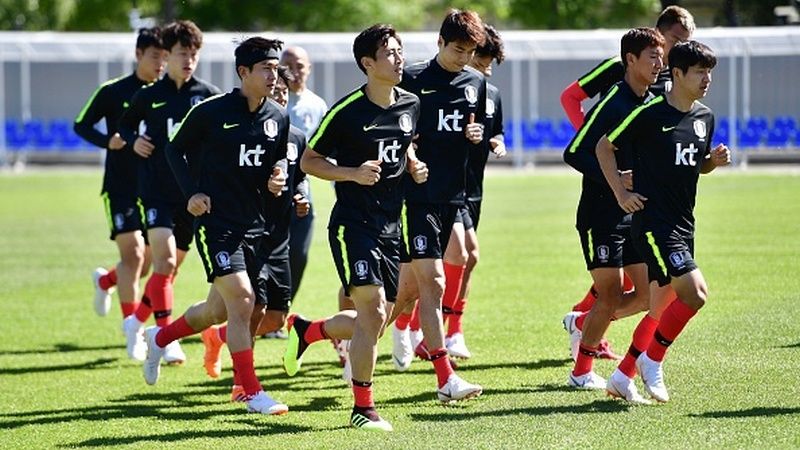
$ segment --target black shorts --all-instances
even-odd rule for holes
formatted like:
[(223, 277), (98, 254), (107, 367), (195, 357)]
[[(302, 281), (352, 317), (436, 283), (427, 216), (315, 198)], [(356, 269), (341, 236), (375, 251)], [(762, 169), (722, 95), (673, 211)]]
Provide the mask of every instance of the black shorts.
[(465, 203), (466, 209), (471, 219), (472, 223), (472, 227), (477, 231), (481, 213), (482, 200), (471, 200), (467, 199)]
[(181, 250), (186, 251), (190, 251), (193, 235), (193, 226), (194, 218), (186, 209), (186, 205), (146, 199), (144, 201), (144, 211), (145, 223), (147, 228), (168, 228), (172, 230), (176, 241), (176, 247)]
[(390, 237), (382, 237), (375, 233), (356, 226), (332, 224), (329, 228), (329, 243), (336, 268), (346, 296), (350, 295), (349, 286), (358, 286), (374, 285), (383, 286), (387, 301), (394, 302), (397, 296), (401, 250), (403, 243), (400, 236)]
[(694, 240), (690, 238), (684, 238), (673, 232), (643, 231), (635, 236), (634, 243), (648, 266), (649, 281), (658, 281), (659, 286), (665, 286), (669, 284), (672, 278), (681, 276), (698, 268), (693, 258), (694, 250)]
[(465, 230), (473, 229), (474, 225), (469, 211), (466, 205), (460, 207), (455, 219), (453, 223), (462, 223)]
[(263, 262), (257, 255), (258, 246), (262, 238), (261, 234), (253, 235), (247, 235), (241, 232), (218, 228), (209, 228), (204, 225), (200, 225), (195, 233), (198, 245), (198, 251), (206, 273), (208, 282), (212, 284), (215, 278), (239, 272), (246, 272), (254, 290), (257, 290), (259, 274), (262, 268)]
[(144, 208), (142, 202), (138, 197), (133, 197), (111, 194), (104, 192), (101, 196), (103, 200), (106, 216), (110, 230), (110, 239), (114, 241), (117, 235), (136, 231), (145, 231), (144, 216)]
[(256, 290), (256, 304), (262, 305), (266, 305), (267, 310), (273, 310), (277, 311), (288, 312), (291, 306), (292, 293), (291, 288), (291, 276), (290, 263), (288, 258), (283, 258), (277, 259), (268, 257), (262, 260), (261, 269), (259, 273), (257, 286), (253, 288)]
[(610, 231), (593, 229), (585, 230), (578, 229), (583, 253), (588, 271), (598, 268), (618, 268), (645, 262), (633, 242), (630, 231), (630, 226), (615, 229)]
[(407, 209), (408, 241), (407, 239), (408, 251), (412, 259), (425, 259), (430, 258), (441, 259), (447, 246), (457, 214), (461, 206), (450, 204), (432, 204), (410, 203)]

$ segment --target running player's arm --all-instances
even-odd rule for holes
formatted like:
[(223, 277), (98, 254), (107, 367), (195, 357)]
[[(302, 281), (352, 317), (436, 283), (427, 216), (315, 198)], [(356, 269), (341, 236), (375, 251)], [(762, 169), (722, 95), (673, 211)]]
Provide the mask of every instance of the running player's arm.
[(495, 101), (495, 108), (491, 130), (489, 134), (490, 138), (490, 150), (499, 158), (505, 156), (506, 152), (504, 133), (504, 128), (501, 96), (498, 91)]
[(624, 68), (622, 67), (620, 55), (605, 60), (565, 88), (560, 97), (562, 107), (573, 126), (577, 130), (582, 126), (585, 120), (582, 102), (588, 98), (592, 98), (601, 93), (605, 93), (614, 84), (623, 79), (624, 75)]
[(147, 111), (149, 107), (148, 95), (150, 87), (146, 87), (137, 91), (131, 99), (129, 108), (125, 110), (119, 120), (118, 131), (123, 140), (132, 145), (134, 152), (140, 156), (146, 158), (152, 153), (154, 147), (149, 138), (146, 134), (139, 136), (138, 131), (139, 124), (146, 116)]
[(627, 191), (619, 172), (614, 153), (620, 147), (633, 145), (638, 131), (642, 128), (640, 113), (643, 107), (639, 107), (632, 112), (618, 125), (607, 134), (602, 136), (596, 145), (595, 151), (597, 159), (607, 183), (614, 193), (619, 205), (625, 212), (630, 213), (643, 209), (647, 198), (635, 192)]
[[(305, 217), (310, 211), (311, 207), (309, 193), (309, 181), (306, 173), (301, 169), (299, 161), (295, 166), (294, 183), (295, 181), (293, 201), (295, 206), (295, 214), (299, 217)], [(305, 137), (303, 134), (298, 136), (298, 161), (301, 160), (307, 145)]]
[(612, 106), (607, 106), (618, 92), (618, 87), (614, 86), (597, 105), (593, 107), (586, 122), (580, 127), (575, 136), (564, 150), (563, 158), (566, 163), (585, 176), (598, 183), (602, 184), (606, 182), (604, 174), (598, 162), (599, 158), (595, 153), (597, 143), (594, 138), (604, 132), (612, 131), (619, 120), (619, 113), (615, 113)]
[(708, 144), (706, 148), (707, 153), (704, 158), (701, 168), (701, 173), (706, 174), (712, 172), (716, 167), (728, 165), (731, 161), (730, 151), (727, 146), (721, 143), (712, 149), (711, 148), (715, 126), (712, 120), (712, 124), (708, 140)]
[(467, 125), (464, 128), (464, 132), (467, 139), (474, 145), (481, 145), (488, 132), (486, 128), (486, 108), (488, 92), (486, 77), (481, 76), (481, 82), (478, 91), (478, 101), (475, 113), (470, 113)]
[(281, 195), (286, 183), (288, 172), (288, 162), (287, 158), (288, 138), (290, 126), (288, 114), (283, 116), (279, 127), (280, 133), (278, 139), (277, 152), (272, 157), (270, 164), (272, 168), (272, 172), (268, 180), (267, 187), (272, 194), (277, 197)]
[(205, 130), (209, 130), (212, 126), (204, 121), (204, 114), (194, 106), (183, 119), (173, 134), (169, 136), (169, 140), (164, 150), (167, 161), (185, 198), (189, 199), (187, 206), (187, 210), (194, 215), (198, 216), (210, 211), (211, 201), (209, 197), (203, 193), (199, 192), (198, 182), (192, 177), (190, 168), (197, 164)]
[(102, 148), (110, 148), (110, 136), (95, 129), (94, 125), (107, 115), (109, 105), (108, 94), (108, 84), (105, 83), (97, 88), (79, 113), (74, 122), (73, 128), (76, 134), (95, 146)]

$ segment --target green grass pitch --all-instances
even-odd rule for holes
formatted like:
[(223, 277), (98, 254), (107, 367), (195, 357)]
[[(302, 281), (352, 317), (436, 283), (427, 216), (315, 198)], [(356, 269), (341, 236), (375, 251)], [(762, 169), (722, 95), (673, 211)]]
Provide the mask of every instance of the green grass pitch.
[[(139, 365), (126, 359), (118, 306), (104, 319), (93, 314), (90, 272), (96, 266), (116, 262), (116, 248), (108, 239), (99, 190), (101, 172), (94, 170), (52, 170), (0, 176), (0, 442), (0, 448), (364, 448), (800, 448), (800, 325), (797, 320), (800, 302), (800, 176), (790, 174), (721, 172), (701, 178), (697, 210), (696, 258), (710, 286), (710, 300), (671, 348), (664, 370), (673, 401), (653, 407), (631, 407), (597, 392), (578, 392), (565, 387), (571, 363), (561, 317), (589, 286), (573, 225), (580, 180), (569, 172), (490, 173), (480, 233), (482, 260), (477, 270), (465, 320), (468, 344), (475, 355), (458, 370), (467, 379), (485, 386), (481, 398), (448, 408), (435, 401), (435, 379), (430, 363), (415, 361), (408, 373), (396, 373), (390, 361), (391, 337), (383, 338), (375, 379), (375, 398), (381, 414), (395, 426), (394, 434), (369, 434), (346, 427), (352, 401), (329, 343), (311, 346), (302, 372), (292, 379), (284, 376), (280, 362), (284, 341), (259, 340), (256, 349), (257, 372), (267, 391), (290, 406), (290, 414), (279, 418), (246, 414), (242, 405), (228, 403), (231, 374), (227, 353), (221, 380), (208, 380), (202, 367), (202, 345), (197, 337), (183, 341), (189, 359), (183, 367), (164, 367), (158, 386), (145, 386)], [(337, 281), (327, 245), (325, 226), (332, 199), (330, 186), (315, 180), (316, 228), (310, 263), (294, 310), (315, 318), (335, 312)], [(193, 250), (177, 278), (175, 316), (206, 295), (207, 287), (198, 256)], [(613, 323), (608, 336), (619, 352), (624, 351), (638, 318)], [(595, 365), (600, 375), (609, 376), (615, 365), (603, 360)]]

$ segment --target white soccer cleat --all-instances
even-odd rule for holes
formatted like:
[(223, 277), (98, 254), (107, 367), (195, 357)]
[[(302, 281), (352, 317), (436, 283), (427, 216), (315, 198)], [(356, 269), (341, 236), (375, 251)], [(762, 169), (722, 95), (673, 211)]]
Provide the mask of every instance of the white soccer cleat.
[(568, 385), (579, 389), (594, 390), (603, 390), (607, 388), (607, 384), (605, 379), (598, 375), (593, 370), (583, 375), (575, 376), (570, 372), (568, 379)]
[(146, 351), (146, 357), (143, 366), (143, 372), (146, 383), (153, 386), (158, 380), (160, 373), (160, 363), (166, 349), (158, 346), (155, 339), (161, 327), (156, 326), (152, 326), (145, 329), (144, 333), (147, 350)]
[(663, 367), (663, 363), (654, 361), (648, 357), (646, 352), (642, 352), (636, 361), (636, 366), (637, 370), (641, 376), (644, 383), (645, 390), (651, 397), (659, 402), (669, 402), (669, 395), (664, 382)]
[(584, 313), (571, 311), (562, 319), (563, 328), (570, 334), (570, 348), (573, 361), (577, 361), (577, 357), (582, 336), (581, 330), (577, 328), (576, 322), (578, 317)]
[(247, 411), (253, 413), (257, 413), (269, 415), (282, 415), (288, 413), (288, 406), (276, 401), (273, 399), (263, 391), (259, 391), (258, 393), (249, 397), (246, 401)]
[(471, 357), (471, 353), (468, 349), (466, 345), (465, 340), (463, 333), (455, 333), (450, 337), (445, 339), (445, 343), (448, 354), (453, 357), (457, 358), (468, 359)]
[(632, 379), (627, 376), (618, 369), (616, 369), (609, 378), (607, 382), (606, 389), (608, 395), (626, 400), (627, 401), (634, 404), (645, 405), (649, 405), (652, 403), (640, 395)]
[(350, 340), (341, 340), (340, 345), (343, 351), (341, 354), (344, 360), (342, 376), (343, 381), (350, 387), (352, 387), (352, 367), (349, 355)]
[(416, 349), (423, 341), (424, 337), (423, 333), (421, 329), (415, 331), (409, 328), (409, 336), (412, 350)]
[(122, 321), (122, 330), (126, 338), (126, 349), (129, 358), (138, 361), (144, 361), (146, 357), (147, 348), (144, 337), (143, 324), (137, 319), (135, 315), (131, 314)]
[(166, 363), (170, 365), (180, 365), (184, 363), (187, 359), (185, 354), (180, 345), (179, 341), (175, 341), (171, 342), (164, 347), (164, 351), (163, 358)]
[(480, 396), (482, 392), (482, 388), (480, 385), (472, 384), (464, 380), (454, 373), (449, 376), (449, 377), (445, 385), (437, 390), (438, 399), (444, 403), (449, 403), (474, 398)]
[(111, 293), (114, 289), (105, 290), (100, 287), (99, 280), (100, 278), (109, 272), (105, 269), (97, 266), (92, 275), (93, 283), (95, 289), (94, 304), (94, 308), (97, 315), (103, 317), (107, 315), (111, 306)]
[(403, 330), (399, 329), (395, 325), (391, 325), (393, 343), (392, 358), (395, 369), (401, 372), (406, 371), (410, 366), (414, 358), (414, 351), (411, 343), (410, 330), (407, 328)]

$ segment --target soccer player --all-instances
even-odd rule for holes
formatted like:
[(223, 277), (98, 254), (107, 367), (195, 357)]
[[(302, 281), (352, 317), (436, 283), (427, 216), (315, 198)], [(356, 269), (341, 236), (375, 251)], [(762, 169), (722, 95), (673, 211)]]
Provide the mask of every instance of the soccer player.
[[(164, 68), (165, 57), (159, 28), (144, 28), (139, 30), (135, 53), (137, 64), (133, 74), (108, 81), (96, 89), (73, 123), (75, 132), (89, 142), (107, 150), (103, 183), (101, 192), (110, 228), (111, 240), (116, 242), (121, 259), (111, 271), (99, 268), (94, 271), (95, 297), (94, 306), (97, 315), (106, 316), (110, 307), (110, 289), (117, 285), (123, 319), (134, 314), (140, 297), (139, 288), (140, 273), (148, 271), (145, 262), (144, 218), (141, 212), (138, 185), (140, 159), (120, 136), (117, 130), (119, 118), (128, 106), (135, 92), (145, 85), (156, 81)], [(144, 342), (140, 330), (136, 333), (126, 333), (128, 357), (140, 361), (144, 359)], [(107, 133), (102, 133), (95, 129), (94, 125), (105, 118)]]
[[(606, 389), (606, 381), (592, 370), (594, 357), (599, 350), (600, 342), (612, 319), (624, 317), (647, 309), (648, 294), (647, 265), (633, 246), (630, 234), (631, 215), (621, 209), (603, 175), (594, 152), (598, 140), (615, 126), (635, 108), (653, 98), (647, 87), (656, 80), (663, 67), (663, 53), (664, 39), (658, 31), (652, 28), (636, 28), (627, 32), (621, 39), (621, 55), (625, 71), (624, 79), (613, 86), (597, 105), (590, 110), (587, 120), (564, 151), (564, 161), (583, 174), (581, 195), (577, 210), (576, 224), (587, 269), (591, 274), (598, 298), (588, 313), (581, 313), (582, 333), (572, 324), (574, 367), (568, 378), (568, 385), (584, 389)], [(633, 161), (629, 148), (623, 148), (615, 154), (620, 175), (629, 186)], [(634, 289), (623, 296), (623, 272), (634, 282)]]
[[(179, 20), (166, 26), (162, 35), (164, 47), (168, 52), (167, 63), (167, 74), (161, 80), (138, 91), (120, 120), (119, 133), (126, 142), (133, 142), (133, 150), (144, 159), (141, 187), (148, 239), (152, 252), (153, 272), (146, 284), (145, 294), (151, 301), (151, 307), (142, 303), (124, 326), (128, 329), (139, 331), (152, 311), (159, 326), (163, 327), (170, 323), (173, 300), (173, 284), (176, 271), (189, 249), (192, 239), (192, 217), (185, 209), (185, 200), (168, 165), (164, 151), (168, 138), (177, 128), (189, 109), (204, 99), (220, 92), (218, 88), (193, 76), (202, 42), (202, 32), (192, 21)], [(170, 363), (183, 363), (186, 358), (179, 344), (177, 340), (165, 351), (165, 360)], [(139, 134), (138, 130), (141, 120), (146, 124), (146, 134)]]
[[(329, 223), (329, 240), (333, 257), (345, 293), (354, 303), (356, 311), (343, 311), (328, 319), (310, 322), (297, 315), (289, 316), (289, 340), (284, 359), (284, 366), (290, 377), (298, 372), (306, 346), (324, 338), (350, 339), (350, 357), (354, 403), (350, 418), (351, 426), (368, 430), (392, 431), (392, 425), (380, 417), (375, 408), (372, 393), (373, 375), (377, 353), (377, 341), (385, 327), (387, 302), (393, 302), (397, 292), (401, 246), (400, 214), (402, 206), (404, 173), (409, 170), (416, 184), (427, 180), (427, 168), (417, 160), (411, 147), (420, 106), (417, 96), (396, 87), (403, 75), (404, 60), (401, 41), (393, 27), (386, 25), (374, 25), (361, 32), (354, 40), (353, 53), (359, 69), (367, 75), (367, 83), (338, 101), (326, 115), (311, 139), (301, 161), (301, 168), (309, 174), (335, 182), (336, 200)], [(328, 161), (328, 157), (337, 159), (336, 165)]]
[[(198, 249), (208, 280), (213, 286), (208, 301), (196, 304), (175, 322), (163, 328), (156, 326), (147, 328), (145, 332), (148, 351), (144, 367), (145, 381), (154, 385), (159, 377), (161, 355), (168, 344), (206, 328), (222, 315), (228, 319), (228, 344), (236, 375), (243, 388), (248, 411), (265, 414), (285, 414), (289, 407), (270, 398), (264, 391), (255, 373), (252, 347), (251, 316), (260, 291), (258, 281), (263, 264), (257, 254), (265, 229), (265, 196), (280, 195), (285, 181), (289, 119), (285, 110), (267, 98), (274, 86), (281, 42), (255, 37), (243, 41), (235, 51), (236, 69), (241, 81), (241, 89), (209, 98), (192, 108), (172, 135), (165, 152), (180, 188), (188, 199), (186, 209), (194, 216)], [(224, 304), (224, 313), (219, 315), (219, 296)], [(277, 177), (281, 180), (276, 191), (272, 184)]]
[[(635, 331), (630, 351), (636, 357), (635, 367), (619, 367), (608, 380), (607, 391), (612, 395), (639, 402), (632, 379), (638, 369), (646, 390), (651, 397), (660, 402), (669, 401), (669, 395), (664, 382), (662, 363), (667, 349), (675, 340), (687, 323), (707, 301), (708, 289), (703, 276), (694, 260), (694, 208), (699, 175), (730, 163), (730, 151), (723, 143), (712, 148), (714, 125), (713, 111), (698, 101), (705, 96), (711, 83), (711, 73), (717, 61), (713, 51), (705, 45), (695, 41), (676, 44), (669, 53), (672, 90), (635, 109), (617, 126), (598, 142), (596, 152), (599, 163), (620, 207), (627, 213), (634, 212), (632, 234), (636, 247), (647, 263), (650, 281), (650, 310)], [(633, 151), (634, 164), (633, 191), (627, 190), (619, 176), (614, 150), (628, 147)], [(673, 300), (672, 287), (679, 299)]]

